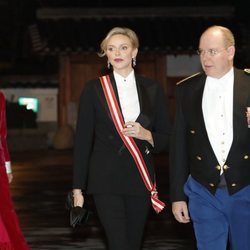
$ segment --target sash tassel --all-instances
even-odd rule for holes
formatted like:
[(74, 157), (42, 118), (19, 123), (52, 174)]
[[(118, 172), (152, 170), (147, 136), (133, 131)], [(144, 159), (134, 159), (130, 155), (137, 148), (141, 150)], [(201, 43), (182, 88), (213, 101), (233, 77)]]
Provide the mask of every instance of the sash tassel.
[(156, 213), (160, 213), (164, 208), (165, 207), (165, 203), (160, 200), (159, 201), (158, 195), (158, 193), (155, 188), (152, 192), (151, 190), (151, 200), (152, 206), (154, 209)]

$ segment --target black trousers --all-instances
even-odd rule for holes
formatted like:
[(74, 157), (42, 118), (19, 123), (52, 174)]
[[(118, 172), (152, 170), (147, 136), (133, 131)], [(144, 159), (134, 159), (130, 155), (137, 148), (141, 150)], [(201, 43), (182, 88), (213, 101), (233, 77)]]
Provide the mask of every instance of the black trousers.
[(94, 199), (97, 211), (101, 222), (103, 226), (108, 240), (108, 244), (109, 250), (139, 250), (141, 247), (141, 243), (145, 225), (148, 215), (149, 209), (151, 205), (150, 196), (130, 195), (97, 194), (94, 194)]

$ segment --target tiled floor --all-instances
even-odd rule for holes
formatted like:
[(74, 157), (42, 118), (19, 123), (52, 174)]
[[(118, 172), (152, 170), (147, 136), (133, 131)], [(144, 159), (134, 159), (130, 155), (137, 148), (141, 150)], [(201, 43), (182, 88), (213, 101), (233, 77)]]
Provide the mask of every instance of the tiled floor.
[[(14, 173), (14, 180), (11, 186), (12, 193), (16, 208), (24, 234), (32, 249), (37, 250), (51, 250), (55, 249), (59, 250), (88, 249), (102, 250), (106, 249), (103, 232), (95, 213), (91, 219), (89, 225), (73, 230), (69, 226), (68, 219), (68, 214), (64, 206), (65, 196), (71, 185), (71, 175), (72, 151), (63, 151), (49, 150), (47, 151), (24, 152), (11, 153)], [(185, 225), (181, 225), (174, 221), (170, 211), (169, 204), (165, 211), (158, 215), (151, 212), (145, 232), (143, 250), (194, 250), (195, 248), (193, 233), (191, 224)], [(158, 175), (159, 192), (162, 198), (168, 201), (167, 186), (167, 167), (162, 165), (165, 159), (156, 159), (159, 166)], [(92, 204), (90, 198), (90, 205)]]

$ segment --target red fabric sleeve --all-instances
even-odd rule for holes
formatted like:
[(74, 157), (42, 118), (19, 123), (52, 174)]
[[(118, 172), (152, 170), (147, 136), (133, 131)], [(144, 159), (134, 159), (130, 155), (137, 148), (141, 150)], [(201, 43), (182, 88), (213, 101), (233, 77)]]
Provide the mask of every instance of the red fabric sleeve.
[(0, 154), (4, 154), (1, 157), (3, 161), (4, 164), (6, 161), (10, 161), (10, 157), (7, 144), (7, 134), (6, 117), (6, 109), (5, 98), (2, 92), (0, 92), (0, 124), (1, 148), (2, 153)]

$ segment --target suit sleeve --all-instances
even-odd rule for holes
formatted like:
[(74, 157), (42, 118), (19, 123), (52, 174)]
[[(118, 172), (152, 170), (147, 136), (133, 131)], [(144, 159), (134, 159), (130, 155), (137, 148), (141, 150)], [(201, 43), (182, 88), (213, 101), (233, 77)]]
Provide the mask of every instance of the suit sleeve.
[(76, 130), (75, 140), (74, 145), (74, 152), (73, 175), (73, 188), (86, 189), (87, 183), (87, 179), (89, 164), (90, 156), (92, 148), (94, 132), (95, 120), (93, 97), (94, 90), (93, 86), (94, 82), (87, 82), (86, 86), (81, 95), (80, 100)]
[(170, 159), (170, 195), (171, 201), (185, 201), (187, 198), (183, 191), (184, 185), (187, 179), (189, 172), (188, 160), (187, 151), (186, 125), (185, 120), (182, 101), (183, 100), (184, 90), (181, 86), (177, 86), (176, 97), (176, 109), (175, 122), (172, 136), (171, 140)]
[(0, 106), (1, 104), (0, 111), (0, 128), (1, 140), (1, 144), (4, 156), (6, 171), (8, 173), (12, 172), (11, 171), (10, 161), (10, 157), (7, 144), (7, 133), (6, 116), (6, 111), (5, 98), (2, 92), (0, 92)]

